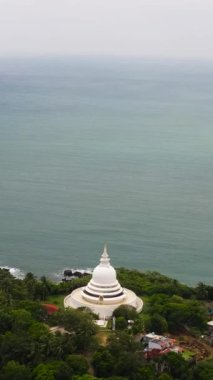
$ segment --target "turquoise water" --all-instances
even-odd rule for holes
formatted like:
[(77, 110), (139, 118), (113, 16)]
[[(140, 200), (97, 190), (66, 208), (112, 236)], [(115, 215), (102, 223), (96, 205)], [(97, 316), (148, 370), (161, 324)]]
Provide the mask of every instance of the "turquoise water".
[(93, 267), (97, 263), (105, 241), (107, 241), (113, 265), (144, 270), (156, 270), (191, 284), (201, 281), (212, 284), (213, 254), (213, 235), (212, 231), (213, 209), (213, 66), (207, 63), (159, 62), (100, 59), (71, 58), (67, 59), (3, 60), (0, 63), (0, 265), (18, 268), (25, 272), (32, 271), (38, 275), (51, 275), (67, 267)]

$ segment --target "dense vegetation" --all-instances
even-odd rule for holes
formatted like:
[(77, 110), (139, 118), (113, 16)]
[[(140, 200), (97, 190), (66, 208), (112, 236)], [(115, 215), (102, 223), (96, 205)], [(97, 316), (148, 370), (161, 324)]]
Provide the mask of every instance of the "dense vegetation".
[(157, 333), (163, 333), (167, 332), (174, 333), (178, 333), (186, 329), (199, 333), (204, 331), (206, 329), (207, 311), (199, 300), (212, 300), (212, 291), (213, 287), (202, 284), (198, 284), (196, 289), (180, 283), (176, 280), (171, 279), (156, 272), (143, 273), (136, 271), (132, 271), (125, 269), (120, 269), (118, 272), (119, 279), (123, 286), (131, 289), (135, 291), (137, 295), (145, 297), (145, 305), (141, 317), (144, 323), (145, 330), (154, 331)]
[[(205, 330), (207, 315), (202, 300), (212, 300), (212, 287), (200, 283), (196, 288), (188, 287), (157, 273), (143, 273), (121, 269), (117, 271), (119, 279), (124, 287), (130, 288), (145, 299), (144, 311), (139, 316), (130, 308), (122, 307), (115, 311), (116, 319), (116, 332), (108, 332), (108, 340), (103, 344), (93, 320), (94, 316), (87, 310), (61, 310), (49, 316), (42, 305), (50, 296), (67, 294), (75, 288), (83, 285), (88, 282), (88, 277), (58, 284), (53, 283), (44, 277), (37, 279), (32, 273), (28, 273), (24, 280), (15, 279), (7, 270), (0, 270), (0, 380), (72, 380), (109, 379), (113, 380), (126, 379), (134, 380), (141, 379), (149, 380), (193, 379), (204, 380), (213, 378), (213, 364), (211, 360), (195, 364), (186, 362), (182, 356), (172, 353), (150, 362), (145, 361), (143, 354), (143, 347), (141, 343), (136, 343), (133, 334), (145, 330), (159, 332), (180, 332), (184, 329), (195, 331), (199, 333)], [(62, 326), (66, 333), (51, 333), (50, 326)], [(132, 330), (127, 329), (129, 319), (135, 320)]]

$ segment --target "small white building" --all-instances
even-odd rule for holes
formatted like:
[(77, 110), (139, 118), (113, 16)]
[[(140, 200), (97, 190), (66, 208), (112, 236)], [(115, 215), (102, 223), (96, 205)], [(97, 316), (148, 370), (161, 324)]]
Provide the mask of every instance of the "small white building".
[(106, 245), (105, 244), (103, 253), (101, 257), (99, 265), (97, 265), (92, 274), (92, 278), (89, 282), (86, 287), (82, 287), (75, 290), (64, 299), (64, 306), (74, 308), (87, 307), (95, 313), (99, 315), (99, 318), (106, 319), (112, 317), (113, 311), (121, 305), (128, 305), (134, 307), (138, 313), (143, 309), (143, 302), (134, 292), (128, 289), (122, 288), (116, 277), (116, 271), (111, 265)]
[(208, 322), (207, 323), (207, 324), (210, 330), (211, 328), (213, 331), (213, 320)]

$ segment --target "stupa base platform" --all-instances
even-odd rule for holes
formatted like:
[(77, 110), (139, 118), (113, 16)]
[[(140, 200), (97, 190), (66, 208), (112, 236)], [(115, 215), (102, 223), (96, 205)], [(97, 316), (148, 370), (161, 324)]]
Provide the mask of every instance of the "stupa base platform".
[(123, 289), (125, 296), (124, 301), (107, 304), (97, 298), (97, 302), (89, 302), (82, 297), (82, 292), (84, 287), (75, 290), (69, 295), (64, 299), (64, 304), (65, 308), (72, 308), (76, 309), (82, 307), (88, 308), (102, 319), (109, 319), (112, 315), (114, 310), (120, 306), (125, 305), (134, 307), (137, 312), (141, 312), (143, 305), (143, 301), (138, 297), (137, 297), (135, 293), (128, 289)]

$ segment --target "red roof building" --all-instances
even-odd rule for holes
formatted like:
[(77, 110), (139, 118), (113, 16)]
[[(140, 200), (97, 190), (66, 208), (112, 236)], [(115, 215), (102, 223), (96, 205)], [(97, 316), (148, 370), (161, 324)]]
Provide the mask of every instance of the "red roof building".
[(59, 309), (59, 307), (53, 304), (44, 304), (42, 305), (46, 311), (48, 315), (50, 315), (58, 311)]

